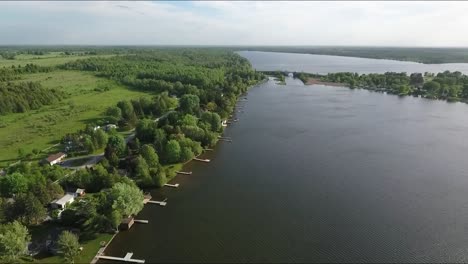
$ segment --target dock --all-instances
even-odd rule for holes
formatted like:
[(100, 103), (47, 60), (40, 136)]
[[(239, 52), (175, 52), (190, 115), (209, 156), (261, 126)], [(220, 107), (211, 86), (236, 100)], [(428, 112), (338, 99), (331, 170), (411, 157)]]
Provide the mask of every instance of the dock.
[(221, 141), (232, 142), (232, 139), (219, 138), (218, 140)]
[(144, 197), (143, 204), (145, 204), (152, 199), (152, 197), (150, 193), (146, 193), (145, 195), (144, 193)]
[(207, 159), (193, 158), (194, 160), (202, 162), (211, 162), (209, 161), (211, 160)]
[[(147, 203), (156, 204), (162, 206), (166, 206), (167, 204), (167, 198), (162, 201), (157, 201), (151, 200), (147, 201)], [(176, 184), (177, 186), (179, 185), (177, 184)], [(176, 186), (175, 188), (177, 188)]]
[(215, 149), (208, 148), (206, 148), (202, 150), (206, 151), (213, 151)]
[(231, 137), (226, 137), (218, 136), (218, 139), (231, 139)]
[(187, 172), (180, 171), (176, 171), (177, 174), (190, 175), (193, 173), (191, 171)]
[(134, 219), (134, 222), (137, 223), (147, 224), (150, 222), (147, 220), (140, 220)]
[[(174, 188), (178, 188), (179, 186), (179, 184), (178, 183), (174, 184), (170, 184), (167, 183), (163, 185), (165, 186)], [(150, 200), (149, 202), (151, 202)]]
[(126, 254), (124, 258), (108, 256), (98, 256), (99, 259), (113, 260), (118, 261), (126, 262), (141, 263), (145, 263), (145, 260), (133, 259), (132, 260), (133, 252), (130, 252)]

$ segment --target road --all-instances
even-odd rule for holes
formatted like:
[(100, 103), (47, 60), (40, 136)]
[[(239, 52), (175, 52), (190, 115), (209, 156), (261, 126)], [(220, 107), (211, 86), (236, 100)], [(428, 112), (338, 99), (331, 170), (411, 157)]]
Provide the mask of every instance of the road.
[[(60, 166), (64, 168), (77, 170), (86, 168), (87, 167), (92, 167), (96, 165), (104, 156), (104, 152), (99, 154), (93, 155), (83, 156), (67, 159), (60, 163)], [(133, 132), (125, 138), (125, 142), (126, 144), (130, 141), (135, 137), (135, 130), (134, 128), (129, 132)], [(73, 161), (80, 160), (82, 159), (88, 159), (85, 163), (79, 166), (73, 166)]]

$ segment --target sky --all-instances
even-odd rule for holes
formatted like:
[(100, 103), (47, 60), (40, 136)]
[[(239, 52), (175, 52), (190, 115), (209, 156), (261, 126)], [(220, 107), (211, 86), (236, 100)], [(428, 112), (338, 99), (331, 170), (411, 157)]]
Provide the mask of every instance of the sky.
[(468, 2), (404, 2), (400, 1), (384, 2), (321, 1), (308, 2), (274, 1), (270, 2), (240, 1), (145, 1), (130, 2), (122, 1), (30, 1), (0, 1), (0, 45), (20, 44), (25, 45), (47, 45), (51, 44), (80, 45), (312, 45), (393, 46), (427, 46), (464, 47), (468, 46)]

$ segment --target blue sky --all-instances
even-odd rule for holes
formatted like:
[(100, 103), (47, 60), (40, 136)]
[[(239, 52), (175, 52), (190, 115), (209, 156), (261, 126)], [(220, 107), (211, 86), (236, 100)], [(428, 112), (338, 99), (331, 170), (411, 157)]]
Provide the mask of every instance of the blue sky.
[(0, 45), (17, 44), (91, 44), (114, 45), (168, 45), (172, 44), (187, 45), (348, 45), (409, 46), (468, 46), (468, 35), (464, 33), (468, 27), (468, 2), (289, 2), (195, 1), (149, 2), (83, 1), (58, 1), (6, 2), (0, 1)]

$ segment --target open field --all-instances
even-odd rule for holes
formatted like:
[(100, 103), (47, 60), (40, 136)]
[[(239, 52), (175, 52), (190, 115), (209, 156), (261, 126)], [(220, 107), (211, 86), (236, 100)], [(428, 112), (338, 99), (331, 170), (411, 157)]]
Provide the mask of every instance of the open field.
[(79, 59), (84, 59), (92, 57), (110, 57), (116, 55), (63, 55), (59, 52), (53, 52), (43, 55), (33, 55), (25, 54), (17, 55), (14, 60), (10, 60), (4, 59), (0, 57), (0, 67), (10, 67), (13, 65), (17, 66), (19, 65), (23, 66), (27, 64), (35, 64), (41, 66), (53, 66), (62, 64)]
[[(89, 73), (70, 71), (57, 71), (50, 73), (39, 73), (23, 75), (21, 81), (40, 81), (44, 87), (58, 89), (66, 92), (69, 96), (59, 103), (24, 113), (9, 114), (5, 116), (0, 116), (0, 166), (4, 166), (13, 162), (17, 159), (19, 148), (23, 149), (27, 154), (34, 149), (42, 150), (56, 143), (67, 133), (74, 132), (83, 128), (86, 124), (98, 121), (107, 107), (114, 105), (120, 100), (136, 98), (149, 95), (147, 93), (131, 90), (110, 80), (96, 77)], [(108, 91), (95, 91), (94, 88), (108, 88)]]

